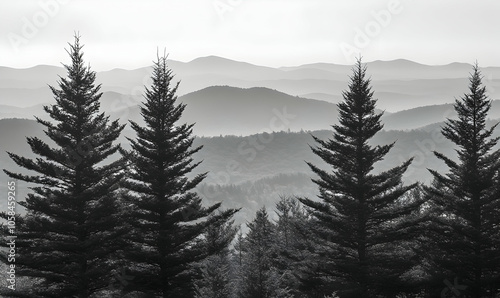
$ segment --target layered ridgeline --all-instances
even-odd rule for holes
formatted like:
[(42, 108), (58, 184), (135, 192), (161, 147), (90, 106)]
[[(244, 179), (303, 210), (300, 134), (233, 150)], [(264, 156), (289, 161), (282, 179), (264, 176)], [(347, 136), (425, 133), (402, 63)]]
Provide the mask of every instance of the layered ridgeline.
[[(325, 139), (330, 133), (327, 129), (337, 122), (338, 113), (336, 105), (329, 102), (293, 96), (274, 90), (256, 87), (247, 89), (225, 86), (213, 86), (181, 96), (177, 99), (187, 105), (181, 120), (187, 123), (195, 123), (194, 132), (198, 136), (195, 140), (195, 145), (204, 145), (204, 149), (197, 154), (196, 158), (204, 161), (199, 167), (200, 173), (208, 171), (208, 178), (198, 186), (202, 195), (212, 202), (222, 199), (225, 206), (235, 208), (243, 206), (243, 210), (236, 215), (237, 222), (243, 222), (262, 205), (271, 206), (280, 194), (290, 194), (315, 196), (317, 191), (310, 179), (310, 172), (304, 160), (314, 162), (318, 160), (307, 145), (313, 143), (312, 135)], [(440, 129), (447, 117), (457, 117), (451, 103), (416, 108), (392, 113), (386, 111), (381, 119), (385, 128), (371, 140), (376, 145), (397, 141), (393, 149), (387, 155), (383, 165), (388, 168), (396, 165), (410, 157), (416, 157), (403, 178), (408, 182), (420, 181), (429, 182), (432, 178), (426, 168), (446, 169), (431, 152), (436, 150), (445, 154), (453, 154), (451, 143), (440, 134)], [(33, 120), (9, 119), (13, 117), (31, 119), (35, 116), (46, 117), (41, 104), (30, 108), (22, 108), (11, 105), (3, 106), (0, 115), (0, 135), (5, 142), (0, 143), (0, 164), (4, 169), (14, 166), (4, 151), (19, 152), (24, 156), (31, 156), (24, 136), (45, 136)], [(130, 120), (142, 123), (136, 96), (107, 91), (101, 98), (101, 107), (110, 113), (112, 119), (119, 119), (123, 124)], [(493, 101), (488, 117), (492, 119), (500, 119), (500, 101)], [(129, 146), (124, 138), (134, 136), (130, 126), (126, 126), (120, 138), (124, 147)], [(21, 185), (20, 196), (27, 194)], [(375, 89), (374, 97), (378, 99), (379, 91)], [(495, 122), (489, 119), (488, 125)]]
[[(180, 96), (212, 86), (224, 85), (242, 88), (264, 87), (299, 97), (323, 100), (336, 103), (341, 100), (341, 93), (346, 87), (351, 66), (326, 63), (316, 63), (292, 67), (272, 68), (212, 56), (199, 58), (189, 62), (168, 61), (176, 79), (183, 80), (178, 92)], [(425, 65), (406, 60), (396, 60), (392, 61), (376, 61), (367, 63), (378, 102), (377, 108), (393, 112), (422, 106), (447, 103), (453, 103), (454, 96), (466, 91), (468, 73), (472, 66), (464, 63), (455, 63), (438, 66)], [(20, 107), (26, 107), (50, 102), (52, 98), (47, 84), (55, 84), (59, 74), (64, 75), (64, 68), (55, 66), (41, 65), (24, 69), (16, 69), (0, 66), (0, 105), (10, 105)], [(96, 82), (102, 84), (103, 100), (118, 94), (129, 98), (123, 103), (118, 104), (117, 108), (126, 105), (130, 102), (137, 104), (142, 100), (143, 87), (150, 84), (149, 79), (152, 67), (144, 67), (139, 69), (129, 70), (119, 69), (97, 72)], [(500, 98), (500, 67), (487, 67), (482, 69), (485, 84), (492, 99)]]
[[(248, 135), (282, 130), (296, 132), (303, 130), (318, 130), (329, 129), (330, 125), (336, 122), (338, 114), (336, 104), (326, 101), (294, 96), (279, 91), (261, 87), (241, 88), (226, 86), (211, 86), (179, 97), (179, 101), (188, 104), (181, 120), (189, 123), (196, 122), (194, 133), (199, 136), (240, 135)], [(410, 130), (445, 121), (449, 117), (455, 117), (456, 113), (451, 103), (436, 104), (423, 106), (391, 113), (386, 110), (382, 118), (385, 130)], [(101, 108), (109, 113), (112, 119), (120, 119), (121, 123), (126, 124), (129, 119), (142, 124), (139, 105), (142, 95), (127, 95), (111, 91), (103, 92), (101, 99)], [(0, 97), (5, 104), (0, 104), (0, 119), (13, 118), (31, 119), (35, 116), (48, 120), (42, 103), (27, 107), (20, 107), (15, 105), (23, 101), (22, 96), (13, 94)], [(500, 118), (500, 101), (494, 100), (488, 118), (495, 119)], [(33, 93), (29, 98), (41, 99), (45, 91), (28, 91)], [(383, 93), (376, 91), (374, 97), (381, 101)], [(451, 94), (446, 100), (453, 101)], [(0, 93), (5, 90), (0, 87)], [(53, 102), (47, 100), (47, 105)]]
[[(182, 80), (178, 91), (179, 101), (187, 104), (181, 122), (194, 123), (195, 145), (205, 145), (196, 157), (204, 162), (199, 166), (199, 173), (209, 171), (208, 177), (199, 187), (202, 195), (212, 201), (223, 199), (226, 207), (245, 207), (237, 216), (237, 221), (243, 222), (262, 205), (272, 206), (279, 194), (316, 195), (317, 191), (310, 179), (310, 171), (304, 161), (318, 162), (307, 145), (314, 143), (311, 134), (324, 139), (330, 134), (330, 125), (337, 123), (338, 112), (336, 104), (341, 98), (341, 92), (347, 85), (350, 66), (320, 63), (292, 67), (276, 68), (263, 67), (216, 57), (204, 57), (185, 63), (171, 60), (167, 61), (175, 74), (174, 80)], [(404, 60), (380, 61), (368, 63), (378, 109), (386, 110), (381, 120), (385, 127), (372, 141), (376, 144), (384, 144), (398, 140), (383, 164), (389, 169), (412, 156), (416, 158), (403, 178), (408, 182), (430, 182), (431, 176), (426, 169), (446, 170), (431, 151), (436, 150), (445, 154), (453, 154), (451, 143), (439, 134), (445, 118), (457, 116), (452, 104), (455, 97), (466, 91), (471, 65), (455, 63), (441, 66), (428, 66)], [(43, 104), (53, 104), (53, 98), (47, 84), (53, 84), (59, 75), (65, 74), (63, 68), (52, 66), (38, 66), (27, 69), (14, 69), (0, 66), (0, 133), (3, 141), (0, 145), (0, 166), (11, 169), (12, 165), (4, 151), (18, 152), (25, 157), (31, 154), (24, 136), (45, 136), (33, 120), (16, 120), (7, 118), (34, 119), (34, 115), (44, 119)], [(124, 124), (131, 120), (142, 124), (139, 105), (143, 98), (144, 85), (148, 85), (151, 67), (132, 70), (116, 69), (96, 73), (96, 82), (102, 83), (101, 108), (109, 114), (111, 119), (118, 119)], [(498, 98), (500, 69), (493, 67), (483, 68), (483, 81), (492, 99)], [(500, 101), (494, 101), (488, 115), (490, 119), (500, 119)], [(134, 136), (128, 125), (120, 138), (124, 147), (128, 146), (124, 138)], [(26, 194), (21, 186), (20, 198)]]

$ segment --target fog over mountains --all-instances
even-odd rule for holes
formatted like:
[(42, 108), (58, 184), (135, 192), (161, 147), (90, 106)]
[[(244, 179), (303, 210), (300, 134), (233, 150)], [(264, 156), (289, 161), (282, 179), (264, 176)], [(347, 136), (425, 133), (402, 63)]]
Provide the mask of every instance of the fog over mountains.
[[(178, 89), (179, 101), (187, 104), (182, 121), (195, 124), (196, 145), (205, 145), (196, 157), (204, 162), (199, 167), (200, 172), (209, 171), (208, 177), (200, 187), (200, 192), (211, 201), (224, 200), (227, 207), (243, 205), (246, 211), (239, 215), (242, 222), (263, 204), (270, 206), (280, 193), (315, 196), (317, 187), (309, 180), (312, 174), (304, 161), (310, 161), (321, 166), (322, 162), (311, 151), (308, 145), (314, 145), (311, 134), (325, 139), (331, 137), (330, 127), (337, 122), (337, 104), (341, 99), (351, 73), (351, 66), (319, 63), (290, 67), (272, 68), (210, 56), (188, 62), (170, 61), (172, 71), (181, 82)], [(473, 65), (460, 63), (437, 66), (422, 65), (408, 60), (367, 62), (367, 72), (371, 77), (378, 110), (385, 111), (382, 120), (385, 129), (373, 139), (376, 144), (397, 143), (383, 162), (385, 167), (394, 166), (412, 156), (416, 159), (405, 177), (406, 181), (427, 181), (431, 178), (426, 168), (441, 170), (446, 168), (431, 154), (434, 149), (452, 157), (454, 153), (449, 142), (440, 137), (440, 127), (447, 118), (456, 116), (452, 103), (468, 89), (468, 77)], [(57, 86), (57, 77), (66, 75), (63, 67), (41, 65), (26, 69), (0, 68), (0, 136), (3, 140), (0, 146), (0, 167), (5, 168), (17, 168), (4, 151), (14, 151), (33, 158), (25, 140), (26, 136), (43, 136), (42, 128), (33, 121), (34, 116), (49, 120), (42, 105), (53, 104), (54, 100), (48, 85)], [(139, 104), (143, 99), (144, 86), (150, 86), (151, 66), (132, 70), (116, 69), (98, 72), (96, 78), (102, 85), (101, 107), (111, 118), (126, 123), (131, 120), (141, 123)], [(500, 116), (500, 83), (500, 67), (482, 68), (483, 80), (493, 104), (489, 114), (491, 126)], [(122, 139), (126, 147), (125, 136), (135, 137), (128, 126)], [(21, 193), (27, 193), (25, 186), (20, 188)], [(2, 171), (0, 177), (7, 179)]]
[[(288, 113), (291, 118), (275, 127), (293, 131), (327, 129), (337, 118), (335, 103), (342, 99), (342, 91), (346, 89), (351, 66), (325, 63), (308, 64), (294, 67), (270, 68), (213, 56), (209, 56), (186, 62), (170, 61), (170, 67), (180, 82), (178, 93), (180, 100), (188, 104), (184, 117), (186, 122), (196, 122), (195, 134), (208, 136), (221, 135), (245, 135), (275, 130), (270, 123), (279, 114)], [(455, 63), (439, 66), (431, 66), (400, 59), (391, 61), (376, 61), (367, 63), (379, 109), (385, 110), (384, 121), (386, 130), (413, 129), (441, 121), (454, 114), (450, 104), (466, 91), (471, 64)], [(21, 118), (46, 117), (42, 105), (55, 103), (48, 85), (56, 86), (57, 77), (66, 75), (63, 67), (40, 65), (31, 68), (19, 69), (0, 67), (0, 118)], [(141, 101), (145, 86), (149, 86), (150, 66), (132, 70), (116, 69), (97, 73), (97, 81), (102, 84), (103, 97), (100, 106), (114, 118), (120, 118), (124, 123), (129, 119), (141, 122), (138, 105)], [(486, 86), (492, 99), (500, 99), (500, 67), (487, 67), (482, 70)], [(490, 118), (500, 118), (500, 108), (495, 102)]]
[[(290, 95), (336, 102), (341, 99), (341, 91), (346, 88), (351, 66), (325, 63), (310, 64), (293, 67), (270, 68), (213, 56), (194, 59), (189, 62), (170, 61), (169, 65), (178, 79), (182, 81), (178, 91), (179, 96), (212, 86), (223, 85), (242, 88), (261, 87), (273, 89)], [(450, 103), (466, 89), (467, 78), (471, 69), (471, 64), (455, 63), (439, 66), (431, 66), (400, 59), (391, 61), (376, 61), (367, 63), (368, 73), (371, 77), (376, 96), (379, 100), (378, 108), (393, 112), (425, 105)], [(65, 75), (64, 67), (40, 65), (31, 68), (19, 69), (0, 67), (0, 104), (26, 107), (51, 101), (51, 95), (46, 84), (54, 85), (59, 75)], [(97, 72), (97, 82), (102, 83), (102, 91), (112, 91), (125, 95), (134, 95), (140, 97), (144, 85), (149, 85), (150, 66), (132, 70), (117, 69)], [(500, 67), (487, 67), (482, 69), (490, 94), (494, 98), (499, 98), (500, 90)]]

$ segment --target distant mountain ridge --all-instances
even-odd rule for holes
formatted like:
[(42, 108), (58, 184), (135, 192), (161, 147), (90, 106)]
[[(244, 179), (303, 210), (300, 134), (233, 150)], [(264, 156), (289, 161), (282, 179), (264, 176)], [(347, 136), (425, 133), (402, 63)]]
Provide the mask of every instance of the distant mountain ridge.
[[(263, 87), (241, 88), (226, 86), (212, 86), (178, 97), (179, 101), (187, 105), (181, 121), (185, 123), (195, 123), (194, 133), (199, 136), (240, 135), (249, 135), (263, 132), (284, 131), (310, 131), (327, 129), (337, 122), (338, 113), (336, 105), (328, 101), (292, 96), (278, 91)], [(407, 130), (416, 129), (436, 123), (442, 122), (456, 116), (452, 103), (448, 104), (432, 105), (405, 110), (393, 113), (385, 112), (382, 118), (385, 130)], [(123, 124), (131, 120), (142, 124), (139, 105), (143, 99), (142, 95), (126, 95), (111, 91), (106, 91), (101, 98), (101, 109), (107, 113), (111, 119), (119, 119)], [(15, 118), (34, 119), (34, 116), (49, 120), (48, 116), (43, 109), (43, 105), (39, 104), (31, 107), (22, 108), (5, 105), (0, 105), (0, 118)], [(490, 119), (500, 119), (500, 101), (493, 101), (492, 107), (489, 114)]]
[[(172, 69), (176, 79), (180, 80), (179, 95), (183, 95), (212, 86), (229, 86), (242, 88), (265, 87), (295, 96), (312, 97), (336, 103), (341, 97), (342, 91), (346, 89), (348, 78), (351, 72), (351, 66), (328, 63), (314, 63), (291, 67), (272, 68), (215, 56), (197, 58), (188, 62), (169, 60), (169, 65)], [(434, 66), (421, 64), (402, 59), (388, 61), (367, 62), (368, 74), (373, 80), (373, 87), (379, 100), (378, 108), (392, 112), (433, 104), (452, 103), (455, 97), (460, 96), (467, 87), (467, 78), (473, 65), (462, 63), (456, 63)], [(17, 69), (0, 66), (0, 104), (22, 107), (27, 107), (46, 102), (50, 94), (47, 85), (55, 85), (59, 77), (65, 75), (64, 67), (41, 65), (24, 69)], [(102, 84), (102, 92), (112, 91), (129, 96), (140, 95), (148, 84), (152, 67), (147, 66), (131, 70), (117, 69), (97, 72), (97, 82)], [(500, 99), (500, 67), (486, 67), (482, 69), (485, 83), (492, 99)]]

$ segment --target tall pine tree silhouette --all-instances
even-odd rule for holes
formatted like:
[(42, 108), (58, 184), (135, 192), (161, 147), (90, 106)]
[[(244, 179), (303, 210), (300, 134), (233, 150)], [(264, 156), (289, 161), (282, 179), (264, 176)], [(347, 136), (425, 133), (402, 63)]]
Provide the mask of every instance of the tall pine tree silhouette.
[[(8, 154), (19, 166), (37, 173), (37, 175), (26, 175), (4, 170), (10, 177), (35, 184), (25, 201), (18, 203), (26, 208), (26, 215), (19, 219), (16, 237), (16, 275), (37, 278), (37, 284), (31, 289), (18, 289), (15, 294), (40, 297), (88, 297), (101, 291), (109, 286), (112, 267), (110, 258), (120, 245), (120, 239), (123, 231), (120, 229), (115, 192), (123, 175), (125, 163), (121, 157), (115, 158), (111, 156), (120, 149), (119, 145), (114, 144), (123, 128), (117, 121), (110, 122), (108, 117), (103, 113), (99, 113), (100, 86), (95, 84), (95, 72), (84, 66), (82, 50), (78, 35), (68, 51), (72, 63), (65, 66), (68, 78), (60, 78), (59, 89), (50, 86), (57, 103), (43, 108), (54, 121), (36, 120), (45, 127), (45, 134), (52, 141), (48, 143), (38, 138), (28, 136), (27, 141), (37, 158), (32, 160), (12, 153)], [(110, 162), (111, 157), (116, 161)]]
[(328, 294), (336, 290), (340, 297), (373, 297), (377, 295), (388, 295), (397, 290), (401, 283), (401, 275), (412, 267), (405, 246), (413, 236), (412, 228), (417, 217), (408, 217), (418, 212), (421, 201), (405, 202), (404, 197), (416, 184), (406, 186), (402, 185), (402, 176), (410, 164), (411, 160), (391, 169), (377, 173), (374, 172), (375, 163), (380, 162), (394, 145), (373, 146), (368, 141), (383, 128), (380, 119), (382, 114), (375, 114), (375, 101), (370, 85), (370, 80), (365, 78), (366, 69), (359, 59), (353, 70), (348, 90), (343, 93), (344, 101), (338, 104), (339, 114), (339, 125), (334, 125), (333, 138), (326, 141), (314, 138), (320, 147), (312, 148), (314, 153), (331, 166), (331, 171), (326, 171), (310, 163), (307, 163), (318, 178), (313, 180), (319, 187), (320, 201), (303, 198), (299, 200), (308, 207), (316, 224), (314, 231), (318, 238), (319, 255), (324, 261), (319, 274), (325, 276), (325, 280), (332, 288)]
[(491, 137), (496, 126), (486, 128), (487, 115), (491, 107), (491, 103), (486, 94), (486, 90), (482, 83), (480, 71), (476, 63), (470, 76), (469, 93), (456, 100), (454, 106), (459, 119), (448, 119), (441, 133), (457, 146), (458, 159), (453, 159), (437, 152), (433, 153), (449, 167), (449, 172), (444, 175), (433, 170), (429, 170), (434, 177), (434, 183), (424, 189), (431, 200), (434, 214), (427, 236), (425, 251), (430, 256), (428, 269), (435, 282), (436, 290), (439, 291), (447, 287), (444, 281), (455, 282), (460, 285), (461, 294), (470, 297), (492, 297), (500, 291), (500, 174), (500, 151), (492, 148), (497, 145), (499, 138)]
[(132, 127), (138, 135), (136, 140), (129, 139), (133, 150), (130, 154), (131, 166), (130, 176), (123, 185), (131, 191), (127, 197), (131, 209), (130, 222), (132, 229), (130, 240), (130, 248), (126, 256), (131, 265), (129, 269), (133, 280), (125, 289), (163, 297), (193, 297), (194, 291), (191, 263), (203, 260), (207, 256), (207, 252), (200, 238), (209, 225), (221, 225), (230, 219), (237, 210), (230, 209), (214, 215), (214, 211), (220, 207), (220, 203), (203, 208), (201, 198), (194, 192), (194, 188), (205, 178), (206, 174), (199, 174), (190, 179), (186, 177), (199, 163), (193, 163), (192, 155), (199, 151), (202, 147), (192, 148), (194, 139), (191, 135), (193, 124), (177, 124), (185, 108), (185, 104), (176, 104), (178, 83), (172, 84), (173, 74), (167, 66), (167, 57), (158, 57), (153, 68), (151, 88), (146, 88), (144, 105), (140, 109), (146, 126), (131, 121)]

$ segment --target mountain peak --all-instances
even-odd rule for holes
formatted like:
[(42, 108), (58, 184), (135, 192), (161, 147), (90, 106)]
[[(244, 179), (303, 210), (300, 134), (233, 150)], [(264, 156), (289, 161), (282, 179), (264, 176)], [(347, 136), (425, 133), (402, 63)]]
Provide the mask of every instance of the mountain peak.
[(405, 59), (396, 59), (392, 60), (377, 60), (370, 62), (366, 64), (372, 65), (391, 66), (398, 67), (402, 66), (406, 67), (417, 66), (423, 67), (421, 66), (427, 66), (429, 65), (419, 63), (411, 60)]
[(234, 60), (218, 56), (213, 55), (209, 55), (211, 56), (199, 57), (194, 59), (188, 62), (190, 64), (207, 64), (209, 63), (216, 64), (225, 63), (223, 64), (232, 63), (239, 63), (250, 64), (248, 63)]

